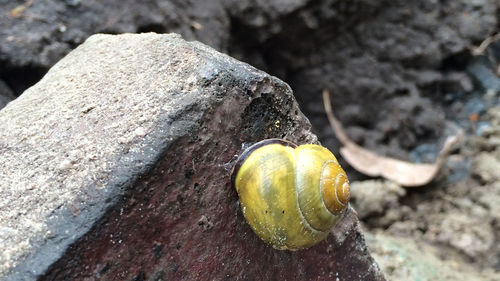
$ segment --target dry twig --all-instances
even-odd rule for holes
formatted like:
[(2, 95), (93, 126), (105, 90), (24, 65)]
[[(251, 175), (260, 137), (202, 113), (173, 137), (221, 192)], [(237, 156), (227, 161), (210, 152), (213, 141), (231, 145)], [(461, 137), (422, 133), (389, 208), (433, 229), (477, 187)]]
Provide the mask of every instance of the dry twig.
[(497, 33), (497, 34), (487, 37), (478, 47), (472, 48), (472, 50), (471, 51), (474, 56), (477, 56), (482, 55), (489, 45), (494, 42), (500, 40), (500, 33)]

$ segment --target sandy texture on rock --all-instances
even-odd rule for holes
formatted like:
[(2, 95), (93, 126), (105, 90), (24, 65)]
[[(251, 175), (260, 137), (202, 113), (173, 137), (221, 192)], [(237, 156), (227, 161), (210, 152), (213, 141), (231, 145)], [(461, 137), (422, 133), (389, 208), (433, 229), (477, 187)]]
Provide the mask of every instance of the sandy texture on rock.
[[(89, 44), (84, 45), (54, 67), (44, 79), (0, 112), (0, 201), (0, 275), (16, 265), (11, 262), (27, 254), (37, 240), (52, 236), (45, 221), (53, 219), (53, 211), (65, 206), (78, 210), (76, 199), (85, 200), (88, 194), (108, 187), (110, 173), (117, 169), (114, 155), (123, 150), (140, 151), (144, 144), (138, 141), (149, 132), (160, 112), (175, 104), (169, 103), (169, 85), (156, 85), (163, 80), (152, 80), (144, 75), (154, 71), (166, 80), (174, 73), (160, 68), (169, 66), (158, 64), (139, 53), (147, 51), (148, 41), (166, 40), (157, 36), (130, 37), (124, 41), (135, 48), (124, 46), (120, 53), (103, 52), (99, 59), (84, 64), (80, 63), (78, 53), (92, 53), (104, 48), (119, 38), (104, 40), (105, 35), (97, 35), (89, 39)], [(115, 72), (108, 68), (118, 66), (123, 75), (114, 75), (103, 79), (102, 73)], [(144, 69), (129, 68), (127, 64), (120, 65), (124, 57), (128, 58), (127, 62)], [(143, 51), (136, 48), (138, 40), (145, 42)], [(150, 87), (163, 88), (163, 92), (150, 92)], [(133, 81), (127, 80), (131, 75), (130, 70), (138, 78)], [(196, 64), (195, 59), (180, 63)], [(71, 66), (75, 64), (82, 66), (76, 71)], [(165, 109), (158, 108), (156, 104), (164, 104)], [(135, 88), (136, 93), (131, 95), (130, 88)]]
[[(0, 112), (0, 215), (0, 276), (13, 267), (43, 239), (60, 239), (48, 227), (46, 222), (59, 219), (54, 211), (67, 207), (78, 214), (81, 206), (117, 190), (107, 190), (109, 183), (127, 182), (127, 177), (133, 178), (133, 174), (123, 176), (119, 172), (124, 164), (143, 169), (153, 160), (145, 156), (135, 159), (134, 154), (148, 155), (148, 151), (143, 151), (148, 141), (141, 141), (159, 135), (167, 140), (178, 134), (178, 128), (172, 126), (161, 132), (164, 128), (154, 128), (158, 118), (173, 118), (168, 114), (178, 114), (188, 106), (197, 106), (206, 96), (192, 88), (203, 78), (203, 73), (178, 71), (200, 64), (200, 59), (187, 45), (175, 46), (180, 37), (175, 35), (158, 36), (154, 35), (124, 35), (113, 37), (102, 35), (95, 35), (51, 69), (43, 79)], [(155, 51), (163, 55), (164, 61), (160, 63), (148, 55), (150, 45), (163, 46)], [(184, 116), (183, 131), (194, 125), (188, 116)], [(118, 53), (107, 50), (118, 42), (122, 45)], [(92, 60), (82, 64), (82, 54), (87, 54)], [(106, 200), (97, 200), (101, 205), (97, 209), (105, 209)], [(172, 98), (181, 94), (185, 96), (183, 100)], [(186, 82), (182, 84), (166, 82), (177, 80)], [(205, 48), (193, 43), (192, 48)], [(67, 229), (67, 233), (73, 233), (73, 229)]]

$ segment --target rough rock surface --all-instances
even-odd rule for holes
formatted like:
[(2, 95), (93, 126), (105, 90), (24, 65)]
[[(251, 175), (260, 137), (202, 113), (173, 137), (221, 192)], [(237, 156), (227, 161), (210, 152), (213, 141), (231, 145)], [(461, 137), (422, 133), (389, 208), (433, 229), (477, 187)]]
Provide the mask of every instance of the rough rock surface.
[(0, 226), (0, 277), (7, 280), (66, 280), (70, 279), (105, 280), (167, 280), (224, 279), (253, 280), (300, 279), (385, 280), (367, 250), (355, 214), (352, 209), (325, 241), (307, 250), (293, 252), (276, 250), (262, 242), (249, 228), (239, 208), (237, 195), (229, 183), (229, 170), (242, 144), (272, 137), (284, 138), (300, 143), (318, 141), (309, 131), (310, 124), (300, 111), (287, 84), (252, 67), (195, 42), (186, 42), (176, 35), (150, 34), (94, 35), (54, 66), (41, 81), (0, 111)]

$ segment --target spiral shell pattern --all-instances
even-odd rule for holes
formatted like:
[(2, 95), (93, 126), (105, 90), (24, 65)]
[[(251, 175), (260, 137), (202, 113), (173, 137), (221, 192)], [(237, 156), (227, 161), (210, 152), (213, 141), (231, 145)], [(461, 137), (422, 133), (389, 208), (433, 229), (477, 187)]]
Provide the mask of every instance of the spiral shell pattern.
[(310, 247), (325, 239), (331, 229), (341, 218), (347, 208), (349, 199), (349, 183), (345, 173), (332, 153), (327, 149), (319, 145), (309, 144), (299, 146), (287, 141), (276, 139), (269, 139), (257, 143), (244, 151), (237, 161), (232, 172), (232, 182), (238, 193), (244, 216), (255, 233), (266, 242), (278, 249), (296, 250)]

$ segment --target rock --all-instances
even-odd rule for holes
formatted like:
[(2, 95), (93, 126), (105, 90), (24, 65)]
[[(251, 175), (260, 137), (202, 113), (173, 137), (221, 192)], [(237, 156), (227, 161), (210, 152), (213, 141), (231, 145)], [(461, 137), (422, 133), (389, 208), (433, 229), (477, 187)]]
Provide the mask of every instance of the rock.
[(495, 222), (492, 224), (498, 227), (496, 228), (500, 228), (500, 205), (497, 203), (500, 202), (500, 180), (491, 185), (485, 186), (481, 188), (477, 188), (480, 190), (479, 201), (481, 205), (485, 206), (489, 210), (489, 214), (494, 218)]
[(482, 152), (472, 159), (472, 173), (478, 177), (482, 182), (489, 183), (495, 182), (500, 180), (500, 174), (497, 172), (500, 171), (500, 149), (493, 152)]
[(467, 67), (467, 71), (474, 80), (481, 90), (488, 91), (488, 90), (497, 92), (500, 91), (500, 79), (498, 76), (498, 71), (497, 67), (500, 60), (500, 44), (494, 40), (487, 48), (483, 49), (481, 53), (478, 53)]
[(176, 35), (147, 34), (94, 35), (54, 66), (42, 80), (0, 111), (0, 226), (0, 278), (8, 280), (66, 280), (70, 279), (129, 280), (215, 279), (304, 280), (335, 278), (346, 280), (385, 280), (367, 250), (354, 211), (350, 211), (327, 239), (310, 249), (294, 252), (276, 250), (262, 242), (250, 229), (240, 210), (237, 194), (230, 185), (229, 170), (243, 144), (273, 137), (285, 138), (298, 143), (317, 142), (308, 121), (300, 111), (288, 85), (278, 79), (196, 42), (186, 42)]
[(355, 181), (351, 183), (351, 194), (353, 205), (357, 212), (361, 220), (370, 216), (383, 214), (393, 209), (400, 209), (399, 198), (406, 194), (406, 190), (400, 186), (390, 181), (374, 180), (367, 180), (363, 181)]

